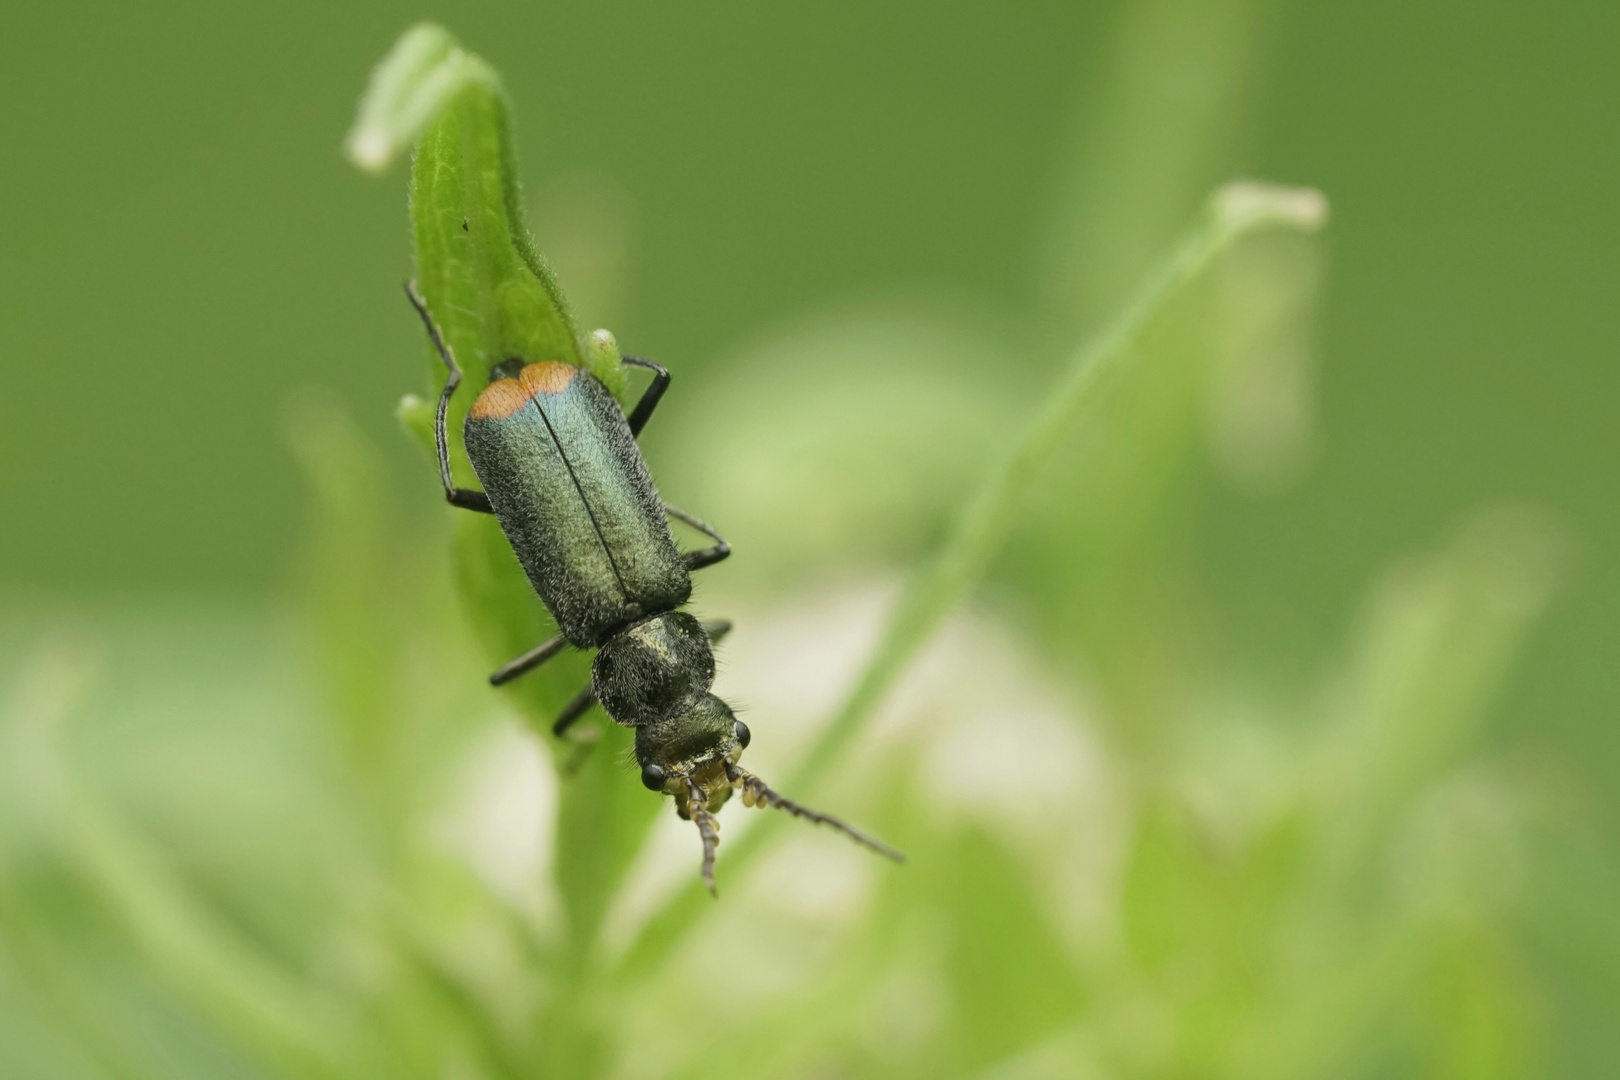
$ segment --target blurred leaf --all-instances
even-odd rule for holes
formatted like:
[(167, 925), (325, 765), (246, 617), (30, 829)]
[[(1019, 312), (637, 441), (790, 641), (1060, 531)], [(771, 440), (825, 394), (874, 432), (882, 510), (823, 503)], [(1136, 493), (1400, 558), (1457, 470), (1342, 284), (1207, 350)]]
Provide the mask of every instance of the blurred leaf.
[(1560, 545), (1557, 530), (1540, 511), (1525, 507), (1502, 507), (1479, 515), (1446, 552), (1401, 566), (1373, 593), (1337, 703), (1339, 711), (1326, 745), (1324, 766), (1334, 782), (1327, 795), (1335, 801), (1330, 840), (1319, 848), (1323, 874), (1340, 881), (1357, 874), (1378, 851), (1412, 798), (1463, 751), (1484, 719), (1488, 703), (1530, 623), (1548, 599), (1555, 581)]
[(1049, 323), (1066, 340), (1078, 332), (1092, 330), (1126, 302), (1130, 285), (1144, 275), (1206, 191), (1234, 173), (1247, 92), (1254, 79), (1261, 33), (1273, 0), (1127, 0), (1119, 14), (1101, 87), (1085, 86), (1089, 96), (1082, 114), (1093, 114), (1071, 143), (1067, 182), (1042, 251), (1042, 298)]
[(675, 502), (724, 522), (733, 547), (748, 554), (727, 569), (727, 581), (781, 591), (788, 579), (830, 566), (906, 564), (925, 551), (1007, 432), (1027, 413), (1031, 386), (1011, 330), (975, 324), (956, 310), (894, 302), (880, 306), (836, 307), (792, 323), (754, 343), (726, 367), (725, 379), (657, 425), (654, 458), (674, 479), (662, 486)]
[(963, 831), (950, 851), (940, 853), (945, 879), (940, 897), (952, 920), (947, 969), (955, 1004), (945, 1043), (955, 1064), (971, 1068), (985, 1065), (1037, 1042), (1077, 1020), (1087, 1003), (1080, 983), (1068, 961), (1066, 946), (1056, 937), (1028, 889), (1025, 874), (994, 841), (976, 829)]
[(1443, 937), (1438, 945), (1427, 989), (1431, 1009), (1426, 1019), (1435, 1026), (1430, 1074), (1438, 1080), (1501, 1080), (1526, 1075), (1536, 1024), (1521, 988), (1525, 980), (1501, 940), (1479, 928), (1457, 928)]
[(883, 639), (846, 704), (795, 774), (796, 790), (811, 789), (905, 665), (942, 618), (976, 580), (1013, 527), (1028, 494), (1051, 464), (1050, 452), (1101, 383), (1129, 356), (1132, 342), (1148, 327), (1159, 308), (1194, 280), (1232, 244), (1250, 232), (1276, 227), (1313, 230), (1325, 223), (1327, 205), (1318, 192), (1235, 183), (1212, 196), (1203, 217), (1144, 282), (1120, 314), (1073, 357), (1067, 373), (1020, 437), (1016, 439), (966, 502), (938, 555), (909, 587)]
[[(385, 789), (399, 749), (395, 662), (404, 638), (403, 612), (394, 585), (396, 553), (391, 547), (384, 472), (374, 450), (333, 403), (311, 393), (292, 404), (287, 417), (287, 444), (301, 464), (316, 503), (303, 592), (308, 609), (305, 625), (314, 633), (308, 659), (320, 673), (341, 732), (339, 742), (361, 788), (373, 803), (395, 796)], [(389, 816), (384, 808), (373, 804), (374, 824)]]
[(196, 1008), (212, 1017), (244, 1050), (271, 1067), (298, 1076), (339, 1078), (362, 1075), (367, 1071), (354, 1042), (353, 1017), (314, 997), (287, 974), (258, 959), (239, 937), (197, 901), (163, 857), (96, 803), (60, 756), (59, 731), (71, 703), (73, 686), (86, 678), (81, 658), (59, 646), (43, 649), (23, 679), (2, 731), (10, 750), (5, 756), (29, 810), (43, 821), (103, 904), (120, 920), (148, 963)]
[(1297, 234), (1277, 232), (1241, 246), (1222, 266), (1215, 295), (1218, 356), (1208, 394), (1206, 430), (1211, 460), (1223, 478), (1243, 492), (1257, 495), (1277, 492), (1303, 476), (1313, 448), (1312, 319), (1321, 276), (1319, 247)]
[[(77, 1076), (102, 1074), (121, 1080), (155, 1080), (164, 1074), (136, 1023), (117, 1008), (100, 972), (93, 971), (86, 955), (88, 932), (71, 918), (76, 908), (42, 880), (41, 867), (29, 868), (13, 837), (0, 834), (0, 960), (6, 972), (0, 983), (0, 1015), (19, 1031), (0, 1032), (0, 1068), (18, 1068), (18, 1075), (32, 1075), (47, 1063), (34, 1063), (31, 1072), (18, 1059), (30, 1052), (51, 1058), (52, 1075)], [(13, 831), (18, 822), (4, 821), (5, 832)]]
[(1126, 941), (1139, 965), (1154, 972), (1176, 957), (1190, 961), (1208, 949), (1210, 933), (1221, 902), (1215, 854), (1183, 815), (1163, 803), (1145, 806), (1123, 880), (1123, 921)]

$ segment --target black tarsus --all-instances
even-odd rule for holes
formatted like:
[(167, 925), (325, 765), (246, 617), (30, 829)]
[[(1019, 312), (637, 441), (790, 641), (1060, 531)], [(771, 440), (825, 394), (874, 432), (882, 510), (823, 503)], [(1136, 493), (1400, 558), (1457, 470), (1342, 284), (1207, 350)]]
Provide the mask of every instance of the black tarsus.
[(689, 572), (694, 572), (722, 561), (731, 554), (730, 545), (716, 530), (699, 519), (667, 503), (663, 503), (665, 512), (670, 517), (680, 521), (701, 532), (717, 542), (714, 546), (682, 554), (683, 562)]
[(451, 474), (446, 432), (446, 417), (449, 401), (461, 381), (462, 373), (416, 288), (414, 279), (405, 284), (406, 296), (421, 318), (431, 339), (448, 370), (446, 382), (438, 401), (435, 418), (435, 437), (439, 469), (447, 502), (456, 507), (487, 514), (493, 512), (488, 496), (482, 491), (455, 487)]
[(499, 686), (538, 667), (562, 651), (569, 643), (564, 635), (559, 634), (519, 657), (507, 663), (490, 675), (489, 679), (490, 685)]
[(654, 372), (654, 378), (626, 420), (633, 437), (638, 436), (655, 409), (668, 387), (672, 377), (667, 369), (652, 361), (644, 358), (631, 356), (621, 356), (621, 363), (644, 368)]

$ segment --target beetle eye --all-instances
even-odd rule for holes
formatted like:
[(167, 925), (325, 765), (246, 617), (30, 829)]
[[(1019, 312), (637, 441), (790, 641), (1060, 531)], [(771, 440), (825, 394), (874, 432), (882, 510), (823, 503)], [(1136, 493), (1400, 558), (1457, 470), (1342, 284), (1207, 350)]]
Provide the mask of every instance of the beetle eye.
[(739, 720), (735, 722), (735, 727), (734, 731), (737, 742), (740, 747), (746, 749), (751, 741), (751, 733), (746, 724)]
[(667, 777), (665, 770), (654, 764), (648, 764), (642, 768), (641, 778), (644, 786), (653, 791), (660, 791), (664, 788)]

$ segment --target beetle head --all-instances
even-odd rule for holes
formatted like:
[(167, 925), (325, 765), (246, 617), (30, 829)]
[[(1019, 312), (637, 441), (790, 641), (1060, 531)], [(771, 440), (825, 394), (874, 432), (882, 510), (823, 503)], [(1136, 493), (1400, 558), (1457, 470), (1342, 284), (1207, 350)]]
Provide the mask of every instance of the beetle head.
[(896, 861), (905, 861), (902, 854), (839, 820), (782, 797), (738, 763), (751, 738), (748, 726), (736, 720), (730, 708), (716, 696), (705, 693), (691, 708), (672, 720), (636, 728), (636, 753), (645, 786), (674, 796), (679, 817), (696, 823), (704, 844), (702, 875), (707, 888), (714, 893), (713, 873), (719, 826), (714, 814), (737, 790), (746, 806), (781, 809), (796, 817), (835, 828), (862, 845)]
[(675, 796), (682, 818), (691, 818), (691, 784), (702, 794), (698, 801), (713, 812), (731, 795), (724, 762), (738, 760), (748, 740), (747, 727), (736, 720), (730, 708), (714, 694), (705, 693), (687, 709), (670, 719), (636, 728), (636, 757), (642, 768), (644, 785)]

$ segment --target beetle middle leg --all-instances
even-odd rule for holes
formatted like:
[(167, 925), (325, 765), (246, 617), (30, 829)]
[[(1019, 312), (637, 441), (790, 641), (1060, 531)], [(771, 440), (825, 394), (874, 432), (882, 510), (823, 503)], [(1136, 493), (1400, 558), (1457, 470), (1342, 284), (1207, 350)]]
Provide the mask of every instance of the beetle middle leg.
[(489, 676), (490, 685), (499, 686), (538, 667), (559, 653), (569, 644), (565, 636), (558, 634), (530, 651), (504, 665)]
[(715, 564), (730, 556), (731, 549), (728, 543), (716, 530), (699, 519), (667, 503), (663, 503), (664, 509), (668, 516), (682, 522), (715, 540), (716, 544), (710, 547), (682, 554), (682, 558), (688, 571), (695, 571)]
[(588, 712), (596, 702), (594, 688), (588, 685), (573, 698), (563, 709), (553, 724), (553, 735), (560, 737), (576, 721)]
[(455, 487), (450, 470), (446, 430), (446, 417), (448, 405), (461, 380), (462, 372), (427, 309), (425, 302), (416, 290), (414, 281), (408, 281), (404, 289), (408, 299), (421, 318), (432, 341), (448, 370), (446, 382), (438, 400), (435, 418), (435, 437), (438, 463), (446, 499), (451, 505), (481, 513), (494, 513), (488, 497), (483, 491)]

